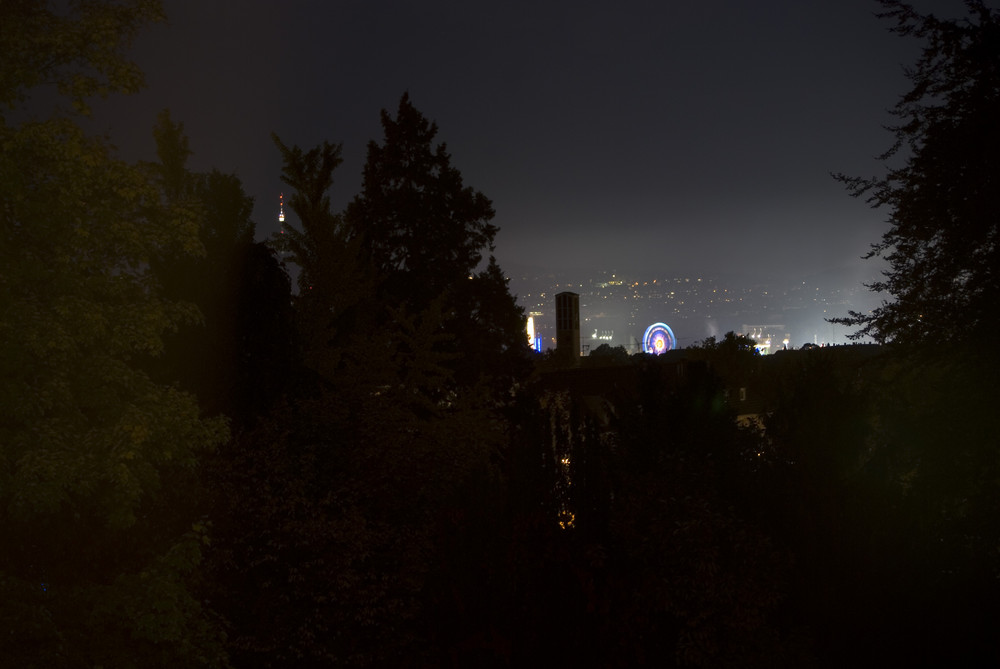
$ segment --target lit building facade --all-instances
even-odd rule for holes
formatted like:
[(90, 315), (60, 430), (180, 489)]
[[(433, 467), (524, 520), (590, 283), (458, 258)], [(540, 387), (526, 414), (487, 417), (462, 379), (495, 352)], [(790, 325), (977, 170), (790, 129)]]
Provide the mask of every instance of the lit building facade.
[(781, 350), (787, 349), (790, 341), (786, 326), (782, 324), (752, 325), (744, 324), (742, 327), (743, 334), (755, 340), (756, 344), (756, 348), (763, 356)]

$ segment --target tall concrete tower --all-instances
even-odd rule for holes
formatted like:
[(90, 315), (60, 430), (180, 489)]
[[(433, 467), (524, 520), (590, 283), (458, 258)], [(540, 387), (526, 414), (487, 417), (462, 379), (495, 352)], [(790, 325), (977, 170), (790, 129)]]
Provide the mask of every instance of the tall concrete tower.
[(556, 352), (559, 357), (576, 362), (580, 355), (580, 328), (579, 295), (571, 292), (563, 292), (556, 295)]

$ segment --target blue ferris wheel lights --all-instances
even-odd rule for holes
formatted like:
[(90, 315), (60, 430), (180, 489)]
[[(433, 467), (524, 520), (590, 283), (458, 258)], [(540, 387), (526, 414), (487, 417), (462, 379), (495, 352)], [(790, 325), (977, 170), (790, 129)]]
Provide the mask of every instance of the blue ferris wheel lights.
[(654, 323), (647, 328), (643, 337), (643, 350), (644, 352), (658, 355), (674, 349), (676, 346), (676, 338), (670, 327), (664, 323)]

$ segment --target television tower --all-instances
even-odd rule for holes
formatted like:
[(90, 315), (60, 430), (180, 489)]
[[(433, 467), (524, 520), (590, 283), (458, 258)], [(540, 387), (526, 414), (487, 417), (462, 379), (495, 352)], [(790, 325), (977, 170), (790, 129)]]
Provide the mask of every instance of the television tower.
[(278, 233), (274, 241), (276, 250), (278, 250), (279, 256), (283, 260), (290, 255), (285, 236), (284, 223), (285, 219), (283, 197), (283, 193), (279, 193), (279, 211), (278, 216), (279, 228)]

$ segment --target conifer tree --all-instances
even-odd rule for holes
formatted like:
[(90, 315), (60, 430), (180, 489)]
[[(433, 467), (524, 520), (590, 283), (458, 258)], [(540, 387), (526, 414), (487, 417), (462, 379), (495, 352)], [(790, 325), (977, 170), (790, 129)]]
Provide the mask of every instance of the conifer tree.
[[(405, 306), (411, 313), (419, 312), (435, 302), (441, 305), (441, 330), (450, 336), (441, 345), (458, 356), (448, 365), (456, 374), (456, 382), (466, 386), (488, 377), (498, 381), (502, 388), (524, 371), (527, 346), (523, 313), (507, 289), (507, 281), (492, 255), (497, 227), (491, 223), (495, 211), (488, 197), (464, 184), (460, 171), (453, 166), (445, 144), (434, 144), (439, 128), (423, 116), (403, 94), (395, 118), (385, 109), (381, 114), (384, 137), (382, 143), (370, 142), (361, 193), (350, 204), (345, 215), (352, 237), (360, 240), (364, 255), (383, 279), (378, 292), (380, 299)], [(483, 268), (484, 254), (491, 254)]]
[(492, 250), (497, 228), (490, 222), (494, 215), (491, 202), (481, 193), (464, 185), (461, 173), (453, 166), (445, 143), (434, 145), (438, 129), (436, 124), (427, 120), (411, 103), (407, 93), (400, 100), (395, 119), (384, 109), (381, 114), (384, 139), (382, 144), (369, 142), (361, 194), (348, 206), (347, 217), (353, 234), (359, 236), (374, 266), (388, 277), (390, 289), (424, 304), (455, 283), (468, 278), (480, 264), (485, 250)]
[(870, 313), (853, 313), (837, 322), (860, 327), (855, 336), (870, 336), (879, 341), (935, 347), (968, 346), (982, 351), (991, 349), (999, 323), (996, 305), (1000, 299), (1000, 162), (1000, 31), (1000, 14), (980, 0), (965, 0), (969, 16), (961, 20), (941, 19), (932, 14), (921, 14), (910, 5), (898, 0), (881, 0), (885, 10), (880, 16), (895, 22), (892, 32), (925, 41), (923, 54), (906, 74), (913, 86), (891, 110), (897, 121), (891, 128), (895, 141), (881, 159), (899, 161), (882, 176), (865, 178), (837, 175), (855, 197), (865, 197), (873, 207), (888, 209), (889, 228), (868, 255), (885, 257), (889, 265), (882, 278), (870, 288), (888, 293), (893, 297)]

